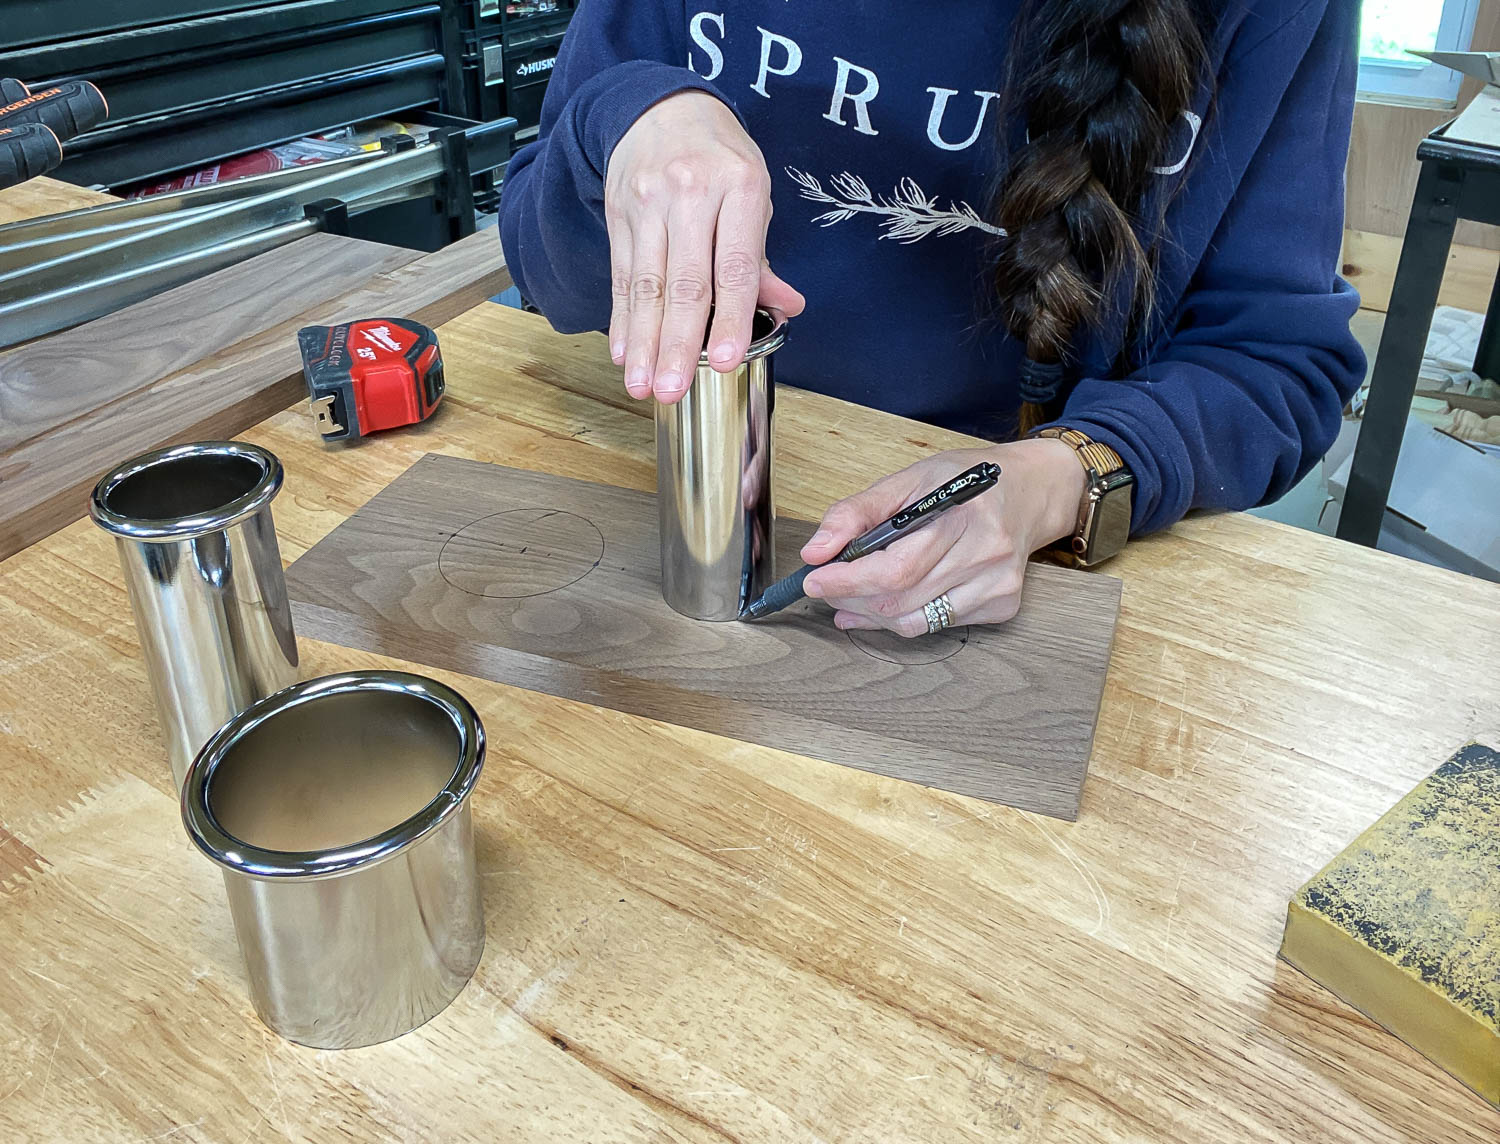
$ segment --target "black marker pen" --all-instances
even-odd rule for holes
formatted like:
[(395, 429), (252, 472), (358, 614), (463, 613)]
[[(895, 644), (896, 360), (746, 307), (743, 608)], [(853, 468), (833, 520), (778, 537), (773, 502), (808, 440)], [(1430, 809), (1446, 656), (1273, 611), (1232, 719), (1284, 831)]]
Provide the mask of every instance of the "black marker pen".
[[(829, 562), (848, 562), (886, 547), (902, 536), (914, 532), (937, 519), (948, 509), (967, 502), (995, 485), (1001, 473), (1000, 465), (990, 462), (983, 462), (897, 512), (894, 516), (853, 540)], [(803, 583), (816, 566), (805, 565), (796, 572), (774, 584), (744, 610), (741, 619), (759, 619), (784, 609), (804, 597)]]

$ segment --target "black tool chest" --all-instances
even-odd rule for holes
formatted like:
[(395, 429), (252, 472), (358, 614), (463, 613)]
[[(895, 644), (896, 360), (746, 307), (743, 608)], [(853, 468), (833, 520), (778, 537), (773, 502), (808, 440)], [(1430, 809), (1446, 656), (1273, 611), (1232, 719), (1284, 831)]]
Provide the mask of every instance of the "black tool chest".
[[(36, 87), (62, 79), (90, 79), (105, 93), (111, 114), (103, 126), (67, 142), (64, 162), (53, 175), (78, 184), (120, 188), (197, 170), (218, 161), (372, 119), (392, 118), (444, 126), (516, 116), (522, 140), (535, 133), (542, 99), (575, 0), (113, 0), (97, 3), (56, 0), (0, 0), (0, 72)], [(366, 235), (428, 248), (434, 239), (414, 238), (414, 211), (392, 209), (381, 217), (393, 221), (379, 233)], [(498, 202), (499, 172), (475, 179), (473, 202), (492, 211)]]
[(477, 120), (516, 116), (523, 139), (534, 133), (552, 65), (574, 7), (574, 0), (144, 0), (85, 3), (56, 0), (0, 0), (0, 73), (35, 85), (64, 78), (90, 79), (103, 89), (112, 106), (109, 123), (71, 144), (58, 176), (85, 185), (121, 186), (211, 163), (229, 156), (369, 119), (424, 108)]
[(465, 0), (461, 12), (464, 48), (463, 77), (470, 113), (478, 118), (512, 115), (519, 123), (517, 138), (522, 141), (536, 134), (543, 95), (574, 8), (574, 0)]
[(69, 143), (58, 176), (80, 184), (115, 187), (201, 166), (226, 157), (368, 119), (420, 108), (462, 114), (460, 26), (456, 4), (405, 0), (284, 0), (275, 3), (226, 0), (119, 0), (106, 4), (59, 3), (54, 0), (0, 0), (0, 26), (6, 29), (0, 72), (36, 85), (60, 78), (85, 78), (97, 83), (110, 103), (111, 117), (102, 127)]

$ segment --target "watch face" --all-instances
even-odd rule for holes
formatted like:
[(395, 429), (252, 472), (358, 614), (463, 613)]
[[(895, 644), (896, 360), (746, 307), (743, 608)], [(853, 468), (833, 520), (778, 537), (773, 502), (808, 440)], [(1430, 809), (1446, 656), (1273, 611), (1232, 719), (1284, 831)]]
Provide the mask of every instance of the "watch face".
[(1100, 496), (1094, 511), (1086, 561), (1093, 563), (1112, 557), (1123, 549), (1129, 537), (1132, 518), (1132, 482), (1126, 482), (1104, 490)]

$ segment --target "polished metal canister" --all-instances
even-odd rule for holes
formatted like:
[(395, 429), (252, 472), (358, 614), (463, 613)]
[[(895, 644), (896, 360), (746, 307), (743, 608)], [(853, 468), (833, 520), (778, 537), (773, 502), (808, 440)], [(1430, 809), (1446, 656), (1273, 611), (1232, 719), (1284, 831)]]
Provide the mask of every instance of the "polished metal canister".
[(725, 621), (738, 618), (743, 608), (774, 581), (774, 507), (772, 493), (772, 429), (775, 394), (772, 356), (786, 338), (785, 319), (759, 309), (746, 361), (734, 370), (722, 373), (709, 365), (705, 350), (686, 395), (674, 405), (657, 404), (657, 486), (663, 599), (678, 612), (700, 620)]
[(480, 719), (465, 698), (440, 683), (404, 672), (360, 671), (299, 683), (250, 707), (222, 729), (200, 752), (183, 791), (183, 818), (194, 843), (221, 867), (255, 1010), (269, 1027), (290, 1040), (318, 1048), (349, 1048), (382, 1042), (416, 1028), (448, 1006), (472, 976), (484, 947), (484, 925), (475, 859), (470, 797), (483, 765), (486, 744)]
[(133, 458), (104, 475), (92, 493), (90, 511), (95, 522), (114, 535), (166, 744), (171, 771), (179, 789), (198, 750), (225, 722), (256, 700), (296, 681), (298, 657), (289, 602), (270, 507), (283, 482), (282, 466), (273, 454), (255, 445), (235, 442), (208, 442), (172, 447)]

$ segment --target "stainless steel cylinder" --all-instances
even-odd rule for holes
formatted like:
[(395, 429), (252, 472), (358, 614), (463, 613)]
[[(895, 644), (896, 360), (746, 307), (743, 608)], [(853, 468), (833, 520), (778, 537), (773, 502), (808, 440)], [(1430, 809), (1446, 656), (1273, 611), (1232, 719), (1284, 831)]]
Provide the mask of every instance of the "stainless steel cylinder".
[(377, 1043), (413, 1030), (448, 1006), (472, 976), (484, 948), (484, 931), (469, 800), (486, 752), (482, 725), (469, 703), (445, 685), (404, 672), (362, 671), (304, 682), (258, 702), (225, 726), (198, 755), (183, 792), (183, 818), (195, 845), (221, 866), (255, 1010), (271, 1029), (293, 1041), (319, 1048), (349, 1048)]
[(125, 462), (98, 481), (90, 502), (94, 522), (114, 534), (166, 743), (171, 769), (179, 789), (198, 750), (223, 724), (254, 701), (296, 681), (298, 657), (289, 602), (270, 507), (283, 481), (282, 467), (274, 455), (256, 445), (211, 441), (155, 451)]
[(772, 494), (772, 424), (774, 408), (773, 354), (785, 341), (785, 320), (758, 310), (747, 360), (734, 370), (722, 374), (709, 365), (705, 350), (692, 384), (680, 402), (656, 407), (659, 526), (663, 598), (674, 610), (699, 620), (724, 621), (736, 619), (744, 607), (774, 581), (774, 508)]

